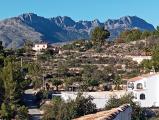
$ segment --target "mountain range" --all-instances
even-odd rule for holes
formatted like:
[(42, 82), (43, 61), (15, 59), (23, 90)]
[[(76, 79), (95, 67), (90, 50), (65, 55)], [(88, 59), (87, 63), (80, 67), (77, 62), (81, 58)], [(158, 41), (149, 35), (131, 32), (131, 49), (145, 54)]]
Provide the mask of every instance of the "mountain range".
[(0, 41), (3, 41), (3, 45), (7, 48), (15, 47), (19, 47), (23, 46), (26, 41), (38, 42), (57, 43), (62, 42), (66, 42), (79, 39), (89, 39), (92, 29), (98, 26), (102, 26), (109, 30), (111, 34), (110, 39), (112, 39), (116, 37), (123, 31), (127, 29), (139, 29), (143, 31), (146, 30), (151, 31), (155, 30), (154, 26), (153, 25), (148, 23), (144, 20), (136, 16), (126, 16), (115, 20), (111, 19), (109, 19), (103, 23), (96, 19), (92, 21), (77, 21), (77, 22), (66, 16), (63, 17), (59, 16), (51, 18), (45, 18), (37, 15), (33, 13), (27, 13), (21, 15), (3, 20), (0, 21)]

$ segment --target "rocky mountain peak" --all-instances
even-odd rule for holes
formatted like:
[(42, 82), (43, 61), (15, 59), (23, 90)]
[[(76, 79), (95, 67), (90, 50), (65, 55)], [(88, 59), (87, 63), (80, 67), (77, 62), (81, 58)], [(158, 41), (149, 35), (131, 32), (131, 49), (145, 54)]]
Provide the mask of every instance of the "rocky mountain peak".
[(74, 26), (76, 22), (69, 17), (68, 16), (64, 16), (64, 17), (59, 16), (57, 17), (52, 18), (50, 19), (58, 25), (61, 26), (61, 25), (66, 27), (70, 26)]
[(100, 26), (104, 27), (110, 31), (112, 39), (116, 37), (123, 31), (126, 29), (132, 29), (136, 28), (140, 30), (147, 30), (151, 31), (155, 29), (154, 28), (153, 26), (142, 19), (136, 16), (128, 16), (122, 17), (118, 19), (108, 19), (106, 22), (102, 23), (97, 19), (96, 19), (92, 21), (79, 21), (77, 22), (71, 19), (70, 17), (66, 16), (63, 17), (61, 16), (50, 18), (45, 18), (32, 13), (21, 14), (20, 16), (7, 19), (0, 21), (0, 37), (5, 47), (10, 47), (12, 43), (16, 43), (18, 47), (22, 46), (26, 40), (32, 40), (33, 42), (38, 41), (44, 41), (50, 43), (61, 42), (65, 42), (73, 40), (82, 39), (89, 39), (90, 37), (90, 33), (92, 29), (98, 26)]
[(23, 21), (32, 21), (32, 19), (38, 18), (37, 14), (31, 13), (27, 13), (23, 14), (17, 17), (19, 18)]
[(97, 19), (96, 19), (92, 21), (92, 24), (95, 28), (97, 26), (101, 26), (103, 24)]
[(136, 16), (126, 16), (122, 17), (118, 19), (108, 19), (105, 23), (105, 27), (108, 29), (117, 29), (126, 28), (130, 29), (137, 28), (141, 30), (145, 30), (147, 29), (151, 31), (155, 29), (154, 28), (153, 25), (152, 25), (148, 23), (142, 19)]

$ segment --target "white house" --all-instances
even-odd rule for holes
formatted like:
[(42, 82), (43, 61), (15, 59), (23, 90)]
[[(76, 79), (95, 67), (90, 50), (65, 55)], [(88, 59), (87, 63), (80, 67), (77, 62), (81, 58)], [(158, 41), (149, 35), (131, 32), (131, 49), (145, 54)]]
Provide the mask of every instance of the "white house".
[(36, 51), (40, 51), (48, 48), (48, 45), (45, 43), (38, 43), (40, 44), (35, 44), (33, 48), (32, 49)]
[(142, 75), (128, 80), (127, 88), (128, 92), (132, 92), (134, 96), (134, 101), (138, 102), (141, 106), (142, 107), (159, 107), (159, 93), (158, 95), (159, 89), (159, 74), (157, 73), (149, 73), (151, 74)]
[[(103, 108), (105, 107), (106, 103), (110, 98), (114, 96), (118, 98), (119, 98), (127, 93), (125, 92), (127, 91), (112, 91), (114, 92), (108, 91), (100, 91), (102, 92), (98, 91), (100, 92), (83, 92), (83, 96), (85, 97), (92, 96), (94, 98), (92, 102), (96, 104), (96, 106), (98, 109)], [(64, 91), (66, 92), (61, 92), (61, 94), (53, 94), (53, 96), (59, 96), (66, 101), (71, 100), (69, 99), (73, 100), (76, 99), (78, 92), (70, 92)]]

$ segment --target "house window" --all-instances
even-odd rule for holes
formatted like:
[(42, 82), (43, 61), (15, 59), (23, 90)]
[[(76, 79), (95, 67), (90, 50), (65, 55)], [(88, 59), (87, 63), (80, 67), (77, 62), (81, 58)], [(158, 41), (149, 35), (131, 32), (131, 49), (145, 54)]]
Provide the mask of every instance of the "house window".
[(143, 94), (140, 94), (140, 100), (145, 100), (145, 94), (141, 93)]
[(142, 83), (138, 83), (136, 88), (139, 89), (143, 89), (143, 87)]
[(129, 83), (128, 86), (128, 88), (134, 89), (134, 83)]

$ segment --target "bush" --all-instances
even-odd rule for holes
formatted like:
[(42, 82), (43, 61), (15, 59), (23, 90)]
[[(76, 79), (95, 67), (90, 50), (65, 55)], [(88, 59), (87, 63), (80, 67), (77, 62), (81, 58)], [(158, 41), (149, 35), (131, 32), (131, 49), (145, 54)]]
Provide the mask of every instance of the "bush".
[(92, 97), (88, 97), (86, 98), (81, 95), (83, 94), (79, 94), (75, 100), (71, 100), (66, 102), (60, 98), (59, 97), (55, 97), (52, 102), (52, 105), (48, 105), (50, 106), (44, 108), (44, 112), (45, 112), (43, 119), (46, 120), (70, 120), (74, 118), (89, 114), (97, 112), (96, 111), (96, 105), (93, 103), (92, 102), (93, 98)]
[(29, 118), (28, 112), (28, 108), (24, 107), (26, 106), (23, 106), (19, 107), (17, 111), (16, 120), (28, 120)]
[(133, 111), (132, 112), (132, 120), (146, 120), (146, 116), (144, 114), (144, 109), (141, 108), (137, 103), (133, 102), (133, 98), (135, 98), (131, 95), (133, 94), (127, 94), (125, 95), (118, 99), (119, 98), (114, 97), (110, 98), (106, 104), (105, 109), (108, 110), (112, 109), (113, 108), (118, 107), (124, 104), (130, 104), (130, 107), (131, 105)]
[(99, 46), (94, 46), (94, 48), (97, 53), (100, 53), (104, 50)]
[(92, 104), (93, 97), (90, 96), (86, 98), (81, 95), (83, 94), (79, 94), (76, 99), (75, 102), (76, 108), (75, 109), (76, 113), (76, 117), (79, 117), (84, 115), (91, 114), (96, 112), (96, 106), (93, 102)]

